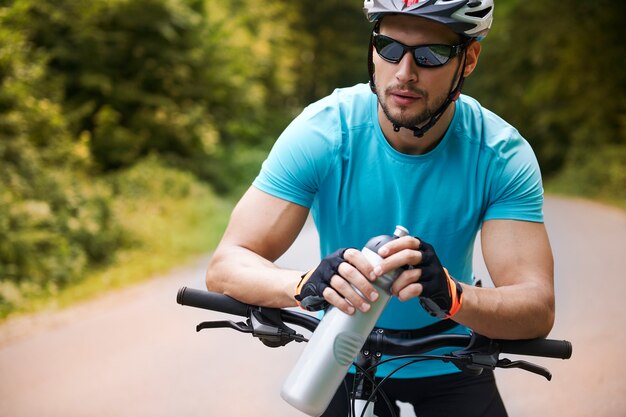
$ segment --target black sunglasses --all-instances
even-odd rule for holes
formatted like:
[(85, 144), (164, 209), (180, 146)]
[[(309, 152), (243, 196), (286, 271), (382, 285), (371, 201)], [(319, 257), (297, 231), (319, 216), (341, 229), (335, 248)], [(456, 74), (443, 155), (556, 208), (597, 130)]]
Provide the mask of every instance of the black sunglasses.
[(437, 67), (444, 65), (461, 52), (466, 47), (466, 43), (456, 45), (438, 44), (419, 45), (411, 47), (403, 44), (389, 37), (373, 32), (372, 35), (372, 43), (378, 54), (385, 60), (392, 63), (399, 63), (402, 58), (407, 51), (411, 52), (417, 66), (430, 68)]

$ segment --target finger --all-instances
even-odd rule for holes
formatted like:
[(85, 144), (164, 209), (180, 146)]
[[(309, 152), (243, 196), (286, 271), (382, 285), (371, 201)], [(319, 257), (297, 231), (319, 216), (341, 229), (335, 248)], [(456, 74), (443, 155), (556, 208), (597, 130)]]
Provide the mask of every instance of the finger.
[(351, 315), (355, 313), (355, 309), (347, 300), (337, 293), (334, 289), (330, 287), (326, 287), (323, 292), (324, 299), (329, 303), (339, 309), (346, 314)]
[(344, 253), (344, 258), (349, 264), (353, 266), (365, 277), (369, 279), (375, 279), (375, 276), (371, 274), (373, 274), (373, 267), (362, 252), (358, 250), (353, 248), (348, 248)]
[(400, 291), (404, 288), (419, 281), (422, 273), (422, 269), (414, 269), (410, 270), (407, 270), (401, 273), (397, 278), (392, 285), (391, 289), (391, 293), (396, 296), (398, 296)]
[(421, 242), (416, 238), (412, 236), (404, 236), (399, 238), (392, 240), (384, 245), (378, 250), (378, 254), (383, 257), (386, 257), (399, 252), (405, 249), (411, 249), (418, 250), (420, 246)]
[(370, 308), (369, 304), (354, 288), (351, 284), (342, 277), (338, 275), (334, 275), (331, 279), (330, 283), (332, 288), (341, 296), (347, 300), (351, 305), (357, 308), (363, 312), (367, 312)]
[(398, 294), (398, 298), (402, 301), (406, 301), (412, 298), (420, 296), (422, 292), (422, 284), (418, 283), (414, 283), (407, 286), (400, 290)]
[(374, 267), (374, 273), (378, 277), (388, 272), (407, 265), (415, 265), (420, 263), (422, 259), (422, 253), (413, 249), (404, 249), (383, 259), (380, 264)]
[(365, 276), (356, 268), (351, 264), (344, 262), (338, 268), (339, 275), (347, 281), (367, 298), (371, 301), (378, 299), (379, 295), (375, 288)]

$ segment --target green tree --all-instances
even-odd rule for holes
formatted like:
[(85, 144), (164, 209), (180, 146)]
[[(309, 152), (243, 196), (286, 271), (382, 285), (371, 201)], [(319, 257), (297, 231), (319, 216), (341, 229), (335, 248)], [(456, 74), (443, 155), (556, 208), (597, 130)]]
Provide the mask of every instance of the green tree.
[(80, 146), (75, 146), (70, 139), (59, 101), (60, 93), (57, 85), (45, 80), (46, 56), (32, 49), (19, 32), (9, 29), (3, 23), (7, 15), (6, 10), (0, 8), (0, 316), (24, 294), (45, 290), (51, 291), (79, 277), (87, 265), (104, 262), (113, 256), (121, 237), (109, 207), (106, 190), (96, 187), (86, 187), (75, 174), (84, 162)]
[(587, 193), (616, 194), (626, 197), (626, 72), (622, 70), (626, 62), (626, 49), (623, 40), (626, 33), (622, 21), (626, 11), (625, 3), (606, 0), (583, 2), (568, 0), (550, 0), (542, 2), (526, 2), (511, 0), (497, 3), (493, 31), (484, 42), (479, 68), (468, 82), (468, 90), (519, 128), (536, 150), (544, 173), (549, 177), (567, 172), (569, 182), (578, 184), (579, 190)]
[(232, 184), (250, 176), (250, 165), (258, 167), (260, 156), (247, 149), (261, 145), (266, 149), (286, 122), (296, 85), (293, 68), (294, 50), (289, 23), (295, 16), (291, 9), (280, 2), (265, 4), (248, 0), (226, 2), (213, 0), (97, 0), (86, 2), (64, 0), (17, 0), (13, 6), (13, 18), (8, 23), (26, 33), (29, 42), (49, 55), (45, 78), (61, 83), (63, 95), (62, 103), (72, 137), (88, 145), (97, 168), (107, 171), (127, 166), (151, 153), (163, 155), (170, 163), (192, 170), (221, 189), (229, 189)]
[(367, 53), (371, 26), (363, 13), (363, 3), (358, 1), (331, 0), (320, 2), (296, 2), (284, 0), (298, 11), (298, 20), (293, 23), (292, 30), (298, 34), (297, 42), (299, 51), (297, 57), (298, 85), (298, 101), (305, 105), (330, 93), (336, 88), (350, 86), (360, 82), (368, 82), (367, 61)]
[(21, 27), (35, 47), (49, 54), (47, 78), (61, 81), (63, 92), (63, 109), (69, 120), (70, 135), (87, 141), (96, 163), (104, 169), (113, 169), (128, 165), (151, 152), (166, 153), (187, 156), (197, 153), (207, 154), (215, 144), (218, 136), (209, 108), (221, 107), (222, 103), (212, 99), (226, 96), (229, 86), (225, 79), (214, 80), (209, 67), (220, 64), (215, 60), (203, 31), (203, 15), (192, 7), (198, 8), (198, 2), (155, 0), (121, 0), (80, 2), (56, 0), (17, 0), (14, 25)]

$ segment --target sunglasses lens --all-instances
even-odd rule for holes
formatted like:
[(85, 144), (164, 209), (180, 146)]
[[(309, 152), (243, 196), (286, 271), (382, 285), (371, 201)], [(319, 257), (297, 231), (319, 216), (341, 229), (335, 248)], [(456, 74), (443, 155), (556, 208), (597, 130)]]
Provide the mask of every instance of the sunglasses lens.
[(402, 58), (404, 54), (407, 50), (413, 53), (417, 65), (421, 67), (437, 67), (445, 64), (456, 54), (454, 46), (442, 44), (417, 46), (418, 47), (408, 47), (393, 39), (379, 34), (375, 34), (373, 40), (373, 45), (379, 55), (386, 60), (393, 63), (398, 63)]
[(419, 66), (430, 67), (434, 67), (443, 65), (448, 62), (452, 54), (452, 48), (447, 45), (430, 45), (416, 48), (413, 52), (417, 63)]
[(374, 38), (374, 46), (378, 54), (385, 59), (392, 62), (399, 62), (403, 55), (405, 50), (403, 46), (399, 43), (390, 38), (382, 36), (378, 36)]

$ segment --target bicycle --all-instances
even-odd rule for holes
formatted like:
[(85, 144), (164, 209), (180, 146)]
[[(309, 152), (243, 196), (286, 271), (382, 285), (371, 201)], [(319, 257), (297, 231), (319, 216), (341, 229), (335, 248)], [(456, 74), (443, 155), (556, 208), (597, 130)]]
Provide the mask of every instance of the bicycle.
[[(376, 367), (381, 363), (384, 355), (400, 358), (410, 358), (414, 361), (439, 360), (452, 363), (463, 372), (478, 375), (485, 370), (493, 370), (497, 368), (517, 368), (537, 374), (551, 380), (552, 375), (548, 369), (524, 360), (512, 360), (505, 358), (500, 358), (500, 354), (509, 354), (564, 359), (570, 359), (573, 347), (569, 341), (548, 339), (514, 340), (501, 340), (491, 339), (474, 333), (468, 334), (440, 334), (407, 339), (388, 334), (382, 329), (375, 329), (366, 340), (354, 364), (357, 370), (353, 390), (348, 390), (351, 406), (348, 416), (373, 417), (373, 404), (378, 395), (386, 402), (393, 416), (395, 414), (389, 400), (380, 388), (387, 378), (376, 384), (374, 378)], [(307, 342), (307, 338), (285, 324), (287, 323), (314, 332), (320, 320), (308, 314), (286, 309), (267, 308), (245, 304), (223, 294), (182, 287), (177, 292), (177, 304), (205, 309), (246, 318), (246, 322), (234, 322), (230, 320), (208, 321), (196, 325), (196, 331), (218, 328), (228, 328), (253, 335), (268, 347), (281, 347), (291, 342)], [(442, 347), (461, 348), (442, 355), (428, 355), (423, 353)]]

